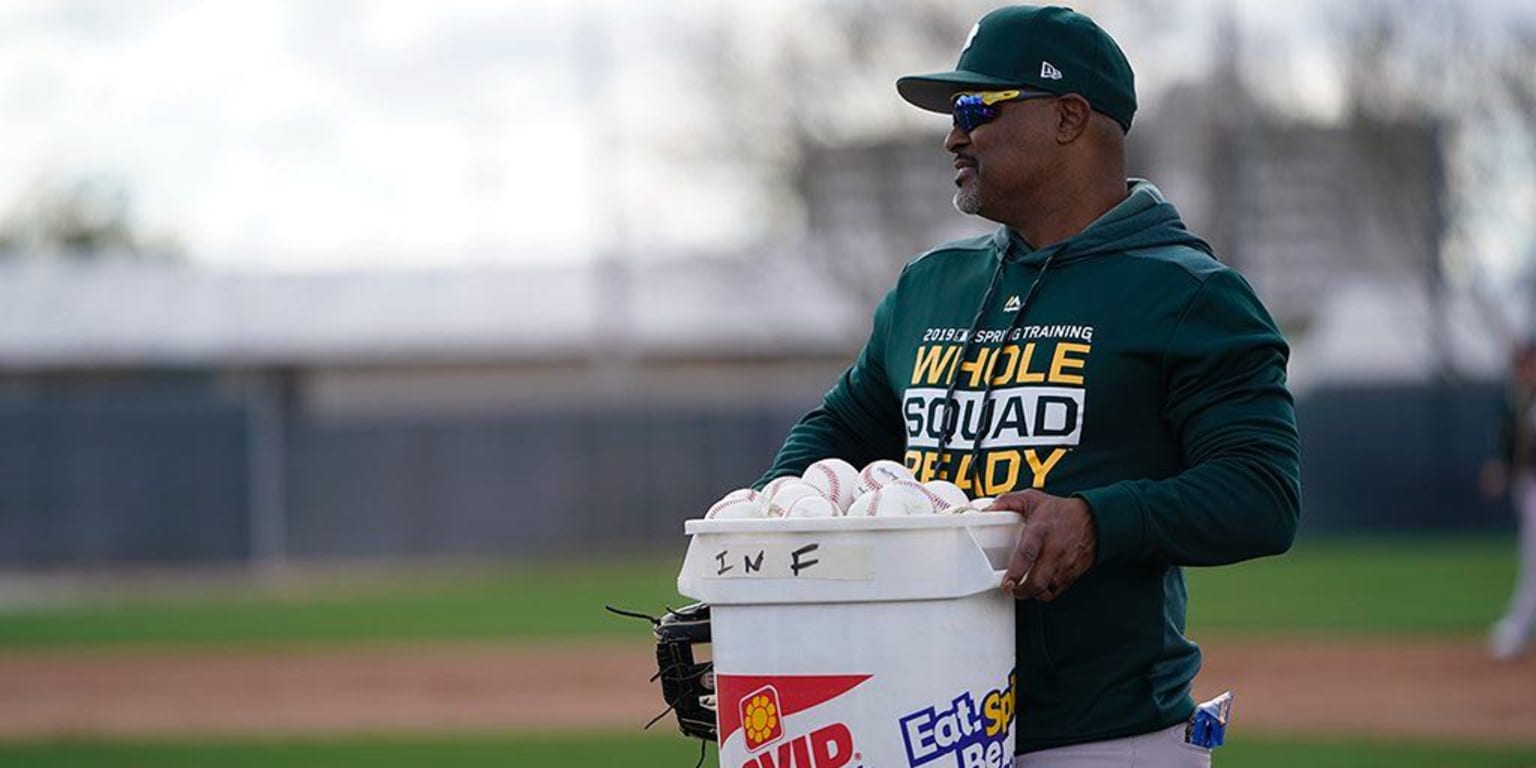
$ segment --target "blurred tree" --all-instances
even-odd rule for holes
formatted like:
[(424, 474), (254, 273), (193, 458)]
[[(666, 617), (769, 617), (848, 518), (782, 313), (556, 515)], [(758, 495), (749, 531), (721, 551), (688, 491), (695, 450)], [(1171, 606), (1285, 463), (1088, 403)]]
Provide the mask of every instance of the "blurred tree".
[(106, 179), (88, 177), (64, 181), (46, 181), (35, 184), (0, 222), (0, 261), (32, 258), (89, 261), (118, 258), (153, 259), (179, 259), (181, 249), (174, 239), (162, 236), (151, 236), (135, 230), (131, 215), (130, 194), (123, 185)]
[[(1464, 287), (1480, 298), (1488, 323), (1507, 335), (1525, 323), (1501, 313), (1499, 291), (1508, 280), (1491, 269), (1493, 262), (1517, 260), (1520, 272), (1536, 287), (1536, 213), (1509, 196), (1509, 184), (1527, 183), (1536, 171), (1536, 18), (1511, 11), (1501, 14), (1471, 13), (1464, 4), (1450, 0), (1416, 0), (1408, 13), (1400, 1), (1374, 0), (1359, 6), (1343, 40), (1348, 107), (1359, 122), (1427, 121), (1439, 126), (1441, 148), (1445, 156), (1442, 228), (1424, 233), (1454, 245), (1436, 263), (1424, 265), (1426, 277), (1436, 291), (1442, 279), (1460, 277)], [(1506, 242), (1525, 243), (1522, 251), (1500, 256), (1480, 252), (1473, 229), (1491, 224), (1508, 232)], [(1387, 195), (1399, 188), (1396, 178), (1381, 178), (1373, 187)], [(1391, 151), (1390, 146), (1365, 143), (1368, 150)], [(1405, 227), (1416, 223), (1404, 218)]]
[[(992, 223), (959, 215), (949, 207), (951, 166), (941, 147), (946, 119), (915, 110), (896, 96), (893, 83), (900, 74), (951, 69), (974, 21), (1000, 4), (994, 0), (809, 0), (795, 5), (782, 24), (765, 25), (723, 4), (680, 39), (692, 132), (669, 148), (676, 161), (691, 167), (710, 167), (743, 180), (756, 193), (754, 212), (764, 236), (796, 242), (800, 256), (860, 303), (873, 307), (903, 264), (942, 238), (991, 229)], [(1165, 0), (1101, 0), (1082, 7), (1087, 13), (1144, 21), (1165, 13), (1175, 4)]]
[[(873, 304), (900, 265), (934, 241), (935, 223), (929, 212), (957, 218), (925, 193), (917, 216), (901, 163), (919, 163), (927, 146), (942, 165), (935, 118), (915, 111), (894, 97), (891, 83), (897, 74), (950, 67), (971, 23), (997, 3), (923, 0), (806, 0), (785, 16), (785, 24), (767, 25), (721, 6), (679, 37), (690, 123), (685, 140), (669, 143), (669, 154), (681, 165), (733, 176), (754, 193), (752, 212), (761, 233), (782, 241), (831, 225), (799, 240), (805, 259), (865, 303)], [(1492, 205), (1511, 205), (1510, 201), (1493, 201), (1477, 182), (1479, 159), (1455, 149), (1470, 130), (1493, 122), (1530, 142), (1536, 131), (1536, 24), (1512, 12), (1502, 13), (1511, 23), (1489, 23), (1493, 14), (1475, 13), (1451, 0), (1370, 0), (1352, 10), (1338, 40), (1350, 131), (1386, 176), (1365, 182), (1370, 195), (1404, 194), (1382, 206), (1400, 212), (1429, 257), (1408, 266), (1416, 270), (1441, 270), (1440, 243), (1462, 239)], [(1214, 118), (1223, 124), (1197, 160), (1220, 172), (1208, 194), (1213, 220), (1209, 233), (1235, 263), (1244, 255), (1231, 206), (1241, 184), (1234, 155), (1255, 150), (1243, 140), (1246, 111), (1235, 108), (1248, 88), (1265, 90), (1265, 82), (1237, 83), (1239, 68), (1271, 76), (1276, 45), (1235, 49), (1235, 17), (1215, 27), (1216, 56), (1209, 65), (1219, 89)], [(1084, 8), (1140, 42), (1189, 35), (1187, 3), (1104, 1)], [(1447, 165), (1431, 168), (1437, 179), (1393, 177), (1423, 172), (1424, 164), (1395, 168), (1394, 157), (1423, 154), (1409, 123), (1436, 132)], [(1304, 26), (1275, 31), (1278, 48), (1299, 48), (1324, 30)], [(1438, 191), (1442, 216), (1423, 221), (1425, 184)], [(859, 203), (842, 215), (826, 215), (827, 201), (839, 195)], [(1163, 135), (1141, 150), (1156, 153)]]
[[(1478, 13), (1455, 0), (1419, 0), (1406, 9), (1402, 1), (1372, 0), (1357, 7), (1358, 16), (1345, 38), (1345, 80), (1348, 103), (1357, 124), (1420, 122), (1433, 124), (1437, 158), (1434, 183), (1441, 188), (1433, 222), (1419, 221), (1397, 165), (1377, 163), (1373, 191), (1395, 206), (1401, 229), (1427, 239), (1429, 257), (1421, 266), (1430, 312), (1423, 331), (1433, 347), (1436, 393), (1426, 412), (1428, 434), (1443, 435), (1453, 433), (1456, 370), (1447, 297), (1454, 286), (1474, 300), (1488, 334), (1505, 342), (1528, 334), (1532, 319), (1505, 310), (1510, 304), (1509, 276), (1493, 268), (1496, 261), (1516, 261), (1528, 280), (1536, 273), (1536, 214), (1518, 200), (1518, 189), (1536, 175), (1536, 21), (1511, 9), (1501, 14)], [(1479, 235), (1491, 229), (1501, 232), (1494, 241), (1524, 244), (1524, 253), (1495, 254), (1484, 251)], [(1434, 504), (1451, 507), (1459, 502), (1446, 485), (1434, 489)], [(1398, 149), (1390, 141), (1364, 141), (1361, 152), (1392, 153)]]
[[(799, 238), (801, 256), (861, 302), (873, 306), (901, 265), (926, 245), (932, 221), (918, 221), (890, 207), (901, 203), (900, 194), (867, 195), (868, 190), (897, 192), (881, 174), (902, 170), (879, 160), (883, 151), (898, 156), (914, 141), (930, 143), (935, 157), (942, 161), (932, 122), (894, 97), (893, 82), (898, 73), (950, 66), (974, 19), (991, 6), (972, 2), (974, 13), (932, 0), (822, 0), (805, 4), (785, 25), (767, 28), (743, 23), (740, 15), (722, 7), (695, 31), (682, 50), (693, 51), (689, 91), (703, 96), (692, 105), (700, 125), (684, 162), (714, 165), (747, 180), (755, 188), (760, 229), (766, 234)], [(848, 182), (843, 188), (861, 199), (860, 226), (848, 226), (850, 216), (823, 217), (811, 207), (829, 204), (823, 195), (825, 162), (839, 158), (838, 149), (855, 149), (861, 159), (830, 171)], [(830, 220), (835, 228), (804, 235)]]

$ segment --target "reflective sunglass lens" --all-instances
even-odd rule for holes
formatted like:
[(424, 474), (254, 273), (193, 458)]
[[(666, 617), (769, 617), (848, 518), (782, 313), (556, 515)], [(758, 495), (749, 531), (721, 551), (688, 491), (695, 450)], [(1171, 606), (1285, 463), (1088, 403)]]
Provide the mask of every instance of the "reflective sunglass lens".
[(978, 104), (974, 105), (956, 104), (953, 111), (954, 125), (968, 132), (991, 120), (997, 112), (993, 108)]
[(954, 119), (954, 125), (968, 132), (992, 120), (997, 114), (996, 108), (987, 104), (982, 94), (976, 93), (968, 93), (956, 97), (953, 103), (952, 111)]

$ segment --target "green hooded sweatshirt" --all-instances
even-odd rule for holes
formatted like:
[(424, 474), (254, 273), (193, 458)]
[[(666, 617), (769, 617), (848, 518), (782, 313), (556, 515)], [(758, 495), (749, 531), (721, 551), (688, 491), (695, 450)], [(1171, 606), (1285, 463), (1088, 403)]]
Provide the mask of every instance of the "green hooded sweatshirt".
[(1299, 520), (1299, 446), (1292, 399), (1284, 384), (1288, 345), (1244, 278), (1211, 257), (1209, 246), (1186, 229), (1175, 210), (1150, 183), (1132, 179), (1129, 197), (1069, 240), (1035, 250), (1005, 226), (992, 235), (945, 244), (911, 261), (876, 311), (870, 341), (817, 408), (796, 424), (761, 483), (833, 456), (860, 465), (876, 459), (902, 459), (920, 480), (951, 479), (975, 499), (1033, 487), (1054, 495), (1080, 497), (1090, 505), (1097, 530), (1097, 561), (1078, 581), (1051, 602), (1023, 601), (1017, 605), (1018, 752), (1144, 734), (1187, 719), (1193, 712), (1190, 685), (1200, 666), (1200, 648), (1183, 636), (1187, 592), (1180, 567), (1225, 564), (1286, 551)]

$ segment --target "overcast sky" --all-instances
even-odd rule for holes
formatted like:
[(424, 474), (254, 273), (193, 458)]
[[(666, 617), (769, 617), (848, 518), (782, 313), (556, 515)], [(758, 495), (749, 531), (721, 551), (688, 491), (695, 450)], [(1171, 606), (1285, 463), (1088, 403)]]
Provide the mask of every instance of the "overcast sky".
[[(40, 183), (88, 177), (108, 178), (132, 193), (136, 221), (144, 231), (174, 236), (197, 263), (244, 268), (307, 269), (387, 265), (534, 264), (587, 259), (611, 236), (602, 212), (622, 203), (631, 213), (630, 236), (651, 250), (718, 247), (742, 235), (751, 201), (737, 178), (692, 172), (647, 155), (648, 148), (668, 141), (668, 122), (686, 118), (686, 96), (656, 84), (676, 63), (674, 30), (725, 6), (767, 29), (788, 19), (802, 2), (695, 0), (323, 0), (7, 0), (0, 12), (0, 216)], [(1137, 35), (1132, 54), (1144, 93), (1200, 69), (1215, 1), (1166, 2), (1185, 11), (1179, 35)], [(1306, 78), (1305, 107), (1325, 116), (1339, 95), (1321, 38), (1292, 52), (1292, 65)], [(1313, 24), (1319, 3), (1235, 2), (1247, 23), (1261, 30)], [(605, 72), (617, 98), (610, 109), (597, 107)], [(627, 127), (618, 136), (596, 119), (617, 112)], [(628, 164), (614, 183), (615, 140)], [(970, 18), (993, 3), (955, 3)], [(1518, 8), (1527, 2), (1486, 0), (1499, 8)], [(611, 59), (590, 56), (606, 39)], [(912, 62), (911, 71), (926, 70), (932, 62)]]

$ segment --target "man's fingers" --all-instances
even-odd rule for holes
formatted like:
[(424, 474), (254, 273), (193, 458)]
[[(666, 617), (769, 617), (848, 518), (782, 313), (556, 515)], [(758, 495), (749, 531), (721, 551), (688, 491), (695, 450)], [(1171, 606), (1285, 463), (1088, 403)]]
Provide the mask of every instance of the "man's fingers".
[(1016, 511), (1024, 517), (1024, 526), (1003, 579), (1002, 588), (1019, 599), (1052, 600), (1071, 587), (1094, 562), (1093, 524), (1088, 506), (1080, 500), (1052, 497), (1034, 489), (999, 496), (994, 507)]
[(1032, 599), (1048, 602), (1059, 596), (1080, 578), (1091, 564), (1091, 559), (1086, 559), (1082, 553), (1063, 547), (1042, 552), (1033, 570), (1016, 591), (1016, 595), (1022, 599)]
[(1019, 491), (1004, 494), (995, 498), (986, 511), (1012, 511), (1023, 515), (1029, 512), (1034, 503), (1029, 491)]
[(1018, 586), (1033, 569), (1040, 555), (1043, 542), (1043, 534), (1038, 528), (1026, 524), (1013, 553), (1003, 579), (1002, 587), (1007, 591), (1014, 592)]
[(1059, 570), (1060, 559), (1058, 553), (1051, 551), (1042, 551), (1037, 557), (1031, 569), (1018, 584), (1014, 592), (1015, 596), (1021, 599), (1038, 599), (1051, 588), (1055, 581)]

